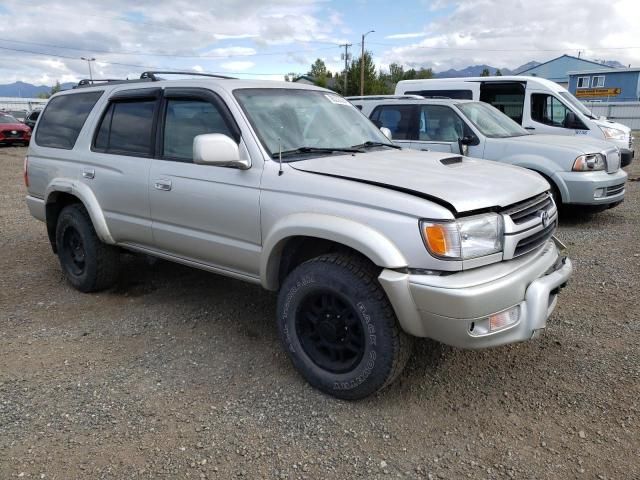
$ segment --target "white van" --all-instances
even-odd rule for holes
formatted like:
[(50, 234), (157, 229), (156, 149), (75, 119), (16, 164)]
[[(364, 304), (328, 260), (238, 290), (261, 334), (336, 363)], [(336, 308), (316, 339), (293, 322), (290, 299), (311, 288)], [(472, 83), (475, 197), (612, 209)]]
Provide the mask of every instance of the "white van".
[(529, 76), (500, 76), (498, 77), (479, 77), (436, 79), (404, 80), (397, 83), (395, 94), (400, 95), (412, 94), (427, 97), (447, 97), (453, 99), (479, 100), (490, 104), (497, 108), (532, 133), (563, 135), (589, 136), (610, 141), (620, 149), (622, 166), (628, 165), (633, 160), (633, 139), (630, 128), (624, 125), (596, 117), (576, 98), (568, 91), (557, 83), (541, 78)]

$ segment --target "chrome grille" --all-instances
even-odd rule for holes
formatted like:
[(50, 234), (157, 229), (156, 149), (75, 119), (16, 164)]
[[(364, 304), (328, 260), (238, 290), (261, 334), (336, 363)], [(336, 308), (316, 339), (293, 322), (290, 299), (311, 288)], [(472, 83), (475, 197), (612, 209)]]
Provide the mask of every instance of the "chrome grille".
[(557, 208), (550, 193), (545, 193), (508, 207), (502, 211), (504, 223), (504, 248), (503, 259), (508, 260), (523, 255), (543, 246), (552, 236), (557, 226), (558, 214)]

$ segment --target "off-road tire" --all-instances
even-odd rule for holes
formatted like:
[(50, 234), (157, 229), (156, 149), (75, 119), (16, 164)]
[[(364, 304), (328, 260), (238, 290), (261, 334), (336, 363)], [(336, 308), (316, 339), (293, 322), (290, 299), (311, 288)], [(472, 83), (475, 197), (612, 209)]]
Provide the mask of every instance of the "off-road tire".
[[(412, 338), (401, 330), (390, 302), (378, 281), (379, 269), (364, 258), (354, 254), (336, 253), (316, 257), (298, 266), (287, 276), (279, 292), (277, 315), (279, 335), (285, 349), (295, 367), (312, 386), (328, 394), (342, 399), (353, 400), (364, 398), (384, 388), (393, 382), (405, 366), (411, 352)], [(356, 358), (348, 371), (332, 371), (320, 366), (303, 346), (305, 331), (305, 306), (310, 299), (325, 293), (336, 296), (340, 304), (350, 307), (353, 329), (358, 330), (357, 321), (364, 332), (364, 341), (361, 347), (361, 357)], [(343, 327), (334, 327), (340, 332)]]
[[(117, 248), (104, 243), (98, 238), (90, 217), (84, 206), (80, 204), (73, 204), (63, 208), (58, 217), (56, 228), (56, 244), (59, 260), (63, 271), (70, 284), (79, 291), (87, 293), (103, 290), (112, 286), (117, 279), (119, 268), (119, 252)], [(79, 250), (70, 247), (70, 236), (80, 242), (80, 247), (85, 254), (74, 253)], [(77, 261), (81, 256), (84, 260), (83, 262)], [(78, 264), (82, 262), (82, 268)]]

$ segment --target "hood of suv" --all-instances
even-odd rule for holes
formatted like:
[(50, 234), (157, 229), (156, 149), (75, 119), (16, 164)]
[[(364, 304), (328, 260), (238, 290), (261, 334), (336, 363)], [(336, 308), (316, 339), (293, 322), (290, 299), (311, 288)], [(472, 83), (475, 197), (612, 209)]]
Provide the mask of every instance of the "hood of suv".
[(547, 135), (543, 134), (537, 134), (533, 135), (526, 135), (501, 139), (500, 141), (512, 142), (520, 146), (529, 145), (539, 148), (540, 146), (551, 147), (557, 147), (571, 150), (577, 154), (597, 153), (611, 149), (615, 147), (609, 142), (588, 136)]
[(525, 169), (491, 161), (468, 158), (456, 162), (457, 156), (449, 154), (411, 150), (389, 150), (385, 149), (362, 154), (319, 157), (290, 163), (292, 167), (298, 170), (372, 184), (438, 200), (449, 205), (458, 213), (494, 207), (504, 207), (537, 195), (549, 189), (548, 183), (538, 174)]

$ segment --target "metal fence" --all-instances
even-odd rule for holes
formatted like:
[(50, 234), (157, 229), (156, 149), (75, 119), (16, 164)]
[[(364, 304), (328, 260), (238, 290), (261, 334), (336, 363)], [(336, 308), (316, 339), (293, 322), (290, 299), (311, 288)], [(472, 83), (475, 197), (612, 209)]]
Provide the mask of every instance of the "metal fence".
[(584, 102), (585, 106), (591, 110), (596, 117), (604, 116), (613, 121), (618, 122), (627, 126), (634, 130), (640, 130), (640, 102)]
[(46, 99), (32, 98), (10, 97), (0, 97), (0, 111), (28, 111), (32, 110), (36, 108), (43, 108), (47, 101)]

